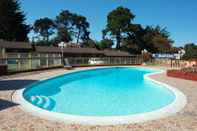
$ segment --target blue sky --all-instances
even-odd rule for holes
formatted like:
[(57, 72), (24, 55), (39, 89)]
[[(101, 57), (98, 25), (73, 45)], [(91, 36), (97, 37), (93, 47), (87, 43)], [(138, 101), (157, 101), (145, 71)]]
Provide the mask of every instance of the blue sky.
[(197, 1), (195, 0), (135, 0), (20, 0), (23, 9), (27, 16), (27, 20), (26, 20), (28, 24), (32, 24), (36, 19), (43, 17), (55, 18), (56, 15), (62, 10), (66, 9), (79, 14), (86, 16), (90, 24), (91, 37), (96, 40), (100, 40), (102, 35), (101, 30), (105, 27), (107, 14), (112, 10), (119, 6), (123, 6), (128, 8), (137, 16), (133, 22), (134, 23), (142, 24), (143, 26), (150, 25), (160, 25), (167, 28), (171, 35), (171, 37), (175, 42), (175, 46), (180, 46), (186, 43), (192, 42), (197, 43)]

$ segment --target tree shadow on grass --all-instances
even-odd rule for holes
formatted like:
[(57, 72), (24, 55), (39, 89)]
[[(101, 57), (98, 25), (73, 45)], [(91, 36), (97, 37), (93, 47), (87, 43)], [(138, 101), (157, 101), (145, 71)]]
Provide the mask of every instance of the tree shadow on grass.
[(6, 100), (0, 99), (0, 111), (1, 111), (8, 108), (13, 107), (19, 105), (13, 102), (11, 102)]
[(38, 80), (0, 80), (0, 91), (15, 90), (21, 89), (28, 85), (29, 85), (37, 81)]

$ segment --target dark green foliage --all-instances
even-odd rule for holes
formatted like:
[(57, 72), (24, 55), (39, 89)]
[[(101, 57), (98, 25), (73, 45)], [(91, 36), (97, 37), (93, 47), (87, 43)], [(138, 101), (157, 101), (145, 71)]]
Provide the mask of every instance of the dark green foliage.
[(10, 41), (26, 41), (28, 40), (27, 35), (29, 33), (30, 27), (24, 23), (25, 19), (25, 16), (23, 11), (21, 11), (20, 4), (18, 1), (19, 0), (0, 0), (0, 39), (2, 39)]
[(170, 53), (176, 51), (172, 46), (173, 41), (170, 38), (169, 32), (166, 31), (166, 28), (162, 28), (159, 26), (154, 27), (150, 26), (143, 27), (139, 24), (133, 24), (132, 22), (135, 16), (129, 9), (120, 6), (114, 10), (109, 13), (107, 17), (107, 23), (106, 27), (102, 32), (104, 38), (100, 42), (96, 42), (89, 37), (90, 33), (88, 29), (89, 29), (89, 24), (86, 17), (71, 12), (67, 10), (64, 10), (56, 17), (55, 22), (47, 18), (41, 19), (35, 22), (36, 27), (33, 29), (45, 38), (44, 41), (49, 41), (49, 36), (53, 33), (55, 25), (56, 34), (56, 38), (52, 39), (55, 44), (56, 44), (62, 41), (67, 42), (71, 41), (76, 40), (76, 43), (83, 47), (91, 47), (101, 49), (107, 49), (112, 48), (115, 39), (116, 43), (116, 49), (120, 50), (124, 50), (129, 52), (133, 54), (141, 54), (141, 51), (145, 49), (151, 53)]
[(100, 41), (99, 44), (99, 48), (103, 50), (104, 49), (108, 49), (112, 48), (112, 47), (114, 44), (112, 40), (108, 39), (104, 39)]
[[(86, 43), (83, 41), (87, 41), (86, 42), (91, 39), (89, 37), (90, 32), (88, 31), (89, 25), (86, 18), (85, 17), (71, 12), (67, 10), (63, 10), (56, 18), (55, 20), (52, 20), (48, 18), (47, 17), (36, 20), (34, 24), (34, 32), (39, 34), (39, 36), (37, 40), (35, 42), (40, 45), (43, 43), (45, 45), (50, 45), (53, 41), (55, 45), (56, 44), (63, 41), (64, 42), (69, 42), (75, 39), (76, 39), (77, 43), (79, 43), (79, 41), (83, 43)], [(55, 33), (56, 33), (52, 39), (50, 39), (50, 35), (51, 36)], [(42, 40), (39, 39), (41, 38), (39, 37), (43, 38)]]
[(118, 8), (109, 13), (107, 19), (107, 24), (106, 28), (102, 31), (103, 35), (103, 39), (110, 38), (113, 40), (115, 39), (116, 41), (116, 49), (120, 49), (123, 50), (128, 51), (131, 53), (140, 53), (142, 52), (140, 51), (145, 49), (152, 53), (164, 53), (171, 52), (172, 45), (170, 44), (174, 42), (170, 38), (169, 34), (166, 30), (166, 28), (162, 28), (159, 26), (154, 27), (148, 26), (144, 28), (139, 24), (133, 24), (132, 21), (135, 17), (132, 12), (128, 9), (123, 7), (118, 7)]
[(129, 52), (133, 54), (140, 54), (141, 52), (141, 50), (146, 49), (146, 45), (143, 39), (144, 34), (145, 36), (145, 31), (141, 25), (137, 24), (131, 24), (128, 29), (127, 35), (128, 35), (127, 37), (123, 39), (121, 49)]
[(54, 42), (55, 41), (46, 41), (42, 40), (38, 40), (36, 41), (35, 41), (31, 44), (38, 46), (53, 46)]
[(64, 27), (68, 29), (71, 29), (72, 27), (73, 22), (72, 21), (72, 13), (71, 12), (67, 10), (64, 10), (61, 12), (60, 13), (57, 17), (56, 15), (56, 23), (57, 23), (59, 27)]
[(128, 51), (132, 53), (141, 53), (141, 51), (145, 49), (150, 52), (153, 53), (167, 53), (171, 52), (172, 48), (171, 42), (172, 43), (174, 42), (169, 38), (169, 34), (166, 30), (165, 28), (161, 28), (160, 26), (153, 27), (149, 26), (148, 25), (145, 29), (139, 25), (132, 25), (129, 30), (128, 33), (128, 37), (123, 40), (123, 43), (121, 48)]
[(100, 41), (95, 41), (91, 39), (87, 39), (89, 40), (84, 40), (82, 44), (81, 42), (81, 47), (85, 47), (88, 48), (86, 47), (92, 48), (96, 48), (100, 50), (109, 49), (111, 49), (113, 44), (113, 41), (109, 39), (105, 39)]
[(162, 28), (159, 26), (154, 27), (156, 28), (149, 26), (148, 25), (145, 29), (145, 33), (146, 32), (144, 36), (144, 40), (147, 46), (147, 50), (149, 50), (149, 52), (156, 53), (168, 53), (170, 52), (172, 47), (171, 43), (173, 43), (173, 41), (169, 38), (169, 34), (166, 30), (166, 28)]
[(89, 39), (82, 42), (84, 43), (81, 43), (81, 47), (90, 48), (99, 48), (97, 42), (91, 39)]
[(54, 33), (55, 24), (54, 24), (53, 20), (50, 19), (46, 17), (44, 18), (42, 18), (35, 21), (34, 26), (33, 28), (35, 32), (39, 34), (43, 39), (42, 41), (46, 41), (47, 42), (49, 41), (49, 37)]
[[(70, 41), (74, 38), (75, 38), (77, 43), (79, 43), (80, 38), (82, 41), (82, 42), (89, 39), (89, 36), (90, 32), (88, 30), (89, 26), (89, 22), (88, 24), (86, 17), (73, 13), (69, 12), (68, 10), (64, 10), (56, 17), (56, 21), (58, 32), (59, 32), (58, 37), (62, 35), (62, 33), (64, 33), (64, 37), (66, 33), (67, 35), (66, 42)], [(64, 30), (63, 32), (61, 31), (59, 30)]]
[(56, 39), (58, 43), (62, 41), (64, 42), (68, 42), (72, 41), (72, 36), (71, 38), (72, 34), (66, 29), (64, 28), (58, 28), (57, 37), (54, 39)]
[(55, 21), (57, 29), (57, 37), (55, 39), (59, 42), (63, 41), (64, 42), (69, 42), (73, 40), (74, 32), (72, 31), (73, 29), (72, 25), (73, 27), (72, 13), (70, 11), (66, 10), (65, 10), (61, 12), (59, 12), (61, 13), (57, 16)]
[(104, 35), (107, 35), (107, 32), (111, 37), (116, 39), (116, 48), (119, 49), (121, 45), (120, 44), (122, 40), (126, 34), (131, 24), (131, 22), (134, 18), (135, 17), (130, 11), (128, 8), (120, 7), (117, 8), (108, 14), (107, 19), (107, 24), (106, 29), (103, 30)]
[(188, 60), (191, 59), (197, 59), (197, 45), (196, 45), (192, 43), (190, 44), (186, 44), (184, 48), (185, 52), (186, 52), (184, 56), (183, 57), (183, 58)]
[(73, 30), (76, 36), (76, 41), (78, 44), (80, 39), (88, 40), (89, 38), (89, 33), (87, 29), (89, 28), (89, 23), (87, 22), (86, 17), (80, 15), (74, 14), (73, 15), (73, 26), (74, 26)]

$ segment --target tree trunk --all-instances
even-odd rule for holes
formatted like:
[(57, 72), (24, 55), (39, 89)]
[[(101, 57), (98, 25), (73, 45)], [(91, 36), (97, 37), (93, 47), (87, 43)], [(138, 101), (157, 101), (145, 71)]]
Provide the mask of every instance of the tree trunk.
[(49, 33), (47, 31), (46, 40), (47, 44), (49, 40)]
[(47, 35), (46, 40), (47, 44), (49, 41), (49, 37)]
[(117, 44), (116, 45), (116, 49), (120, 49), (120, 46), (121, 38), (119, 33), (116, 37)]
[(79, 44), (79, 39), (81, 31), (81, 30), (78, 31), (77, 40), (77, 44)]

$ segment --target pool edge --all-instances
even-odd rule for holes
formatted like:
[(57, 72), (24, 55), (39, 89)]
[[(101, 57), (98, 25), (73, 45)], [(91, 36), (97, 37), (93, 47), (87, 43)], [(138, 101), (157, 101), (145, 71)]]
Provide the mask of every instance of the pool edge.
[[(187, 99), (185, 95), (180, 91), (176, 88), (162, 82), (157, 81), (149, 77), (152, 75), (163, 73), (165, 71), (160, 71), (162, 72), (151, 73), (144, 75), (144, 79), (150, 80), (154, 82), (162, 85), (166, 88), (170, 89), (175, 95), (176, 97), (174, 101), (170, 104), (166, 106), (155, 111), (133, 115), (123, 116), (108, 116), (104, 117), (88, 116), (81, 116), (65, 114), (61, 113), (51, 112), (37, 107), (31, 104), (23, 98), (23, 93), (25, 89), (22, 89), (18, 90), (14, 93), (13, 100), (18, 103), (20, 104), (20, 108), (26, 112), (27, 112), (35, 116), (49, 120), (59, 122), (63, 122), (66, 124), (70, 124), (91, 125), (118, 125), (125, 124), (140, 123), (152, 120), (154, 120), (174, 115), (178, 112), (182, 110), (185, 106), (187, 102)], [(122, 66), (125, 67), (135, 67), (144, 68), (155, 69), (153, 68), (146, 67), (132, 66)], [(80, 71), (80, 69), (78, 69), (78, 70), (65, 73), (66, 74), (68, 73)], [(98, 67), (101, 68), (107, 68), (105, 67)], [(96, 68), (90, 68), (93, 69), (98, 69)], [(81, 69), (84, 70), (89, 70), (87, 69)], [(115, 66), (118, 67), (122, 67), (120, 66)], [(112, 67), (107, 67), (110, 68)]]

